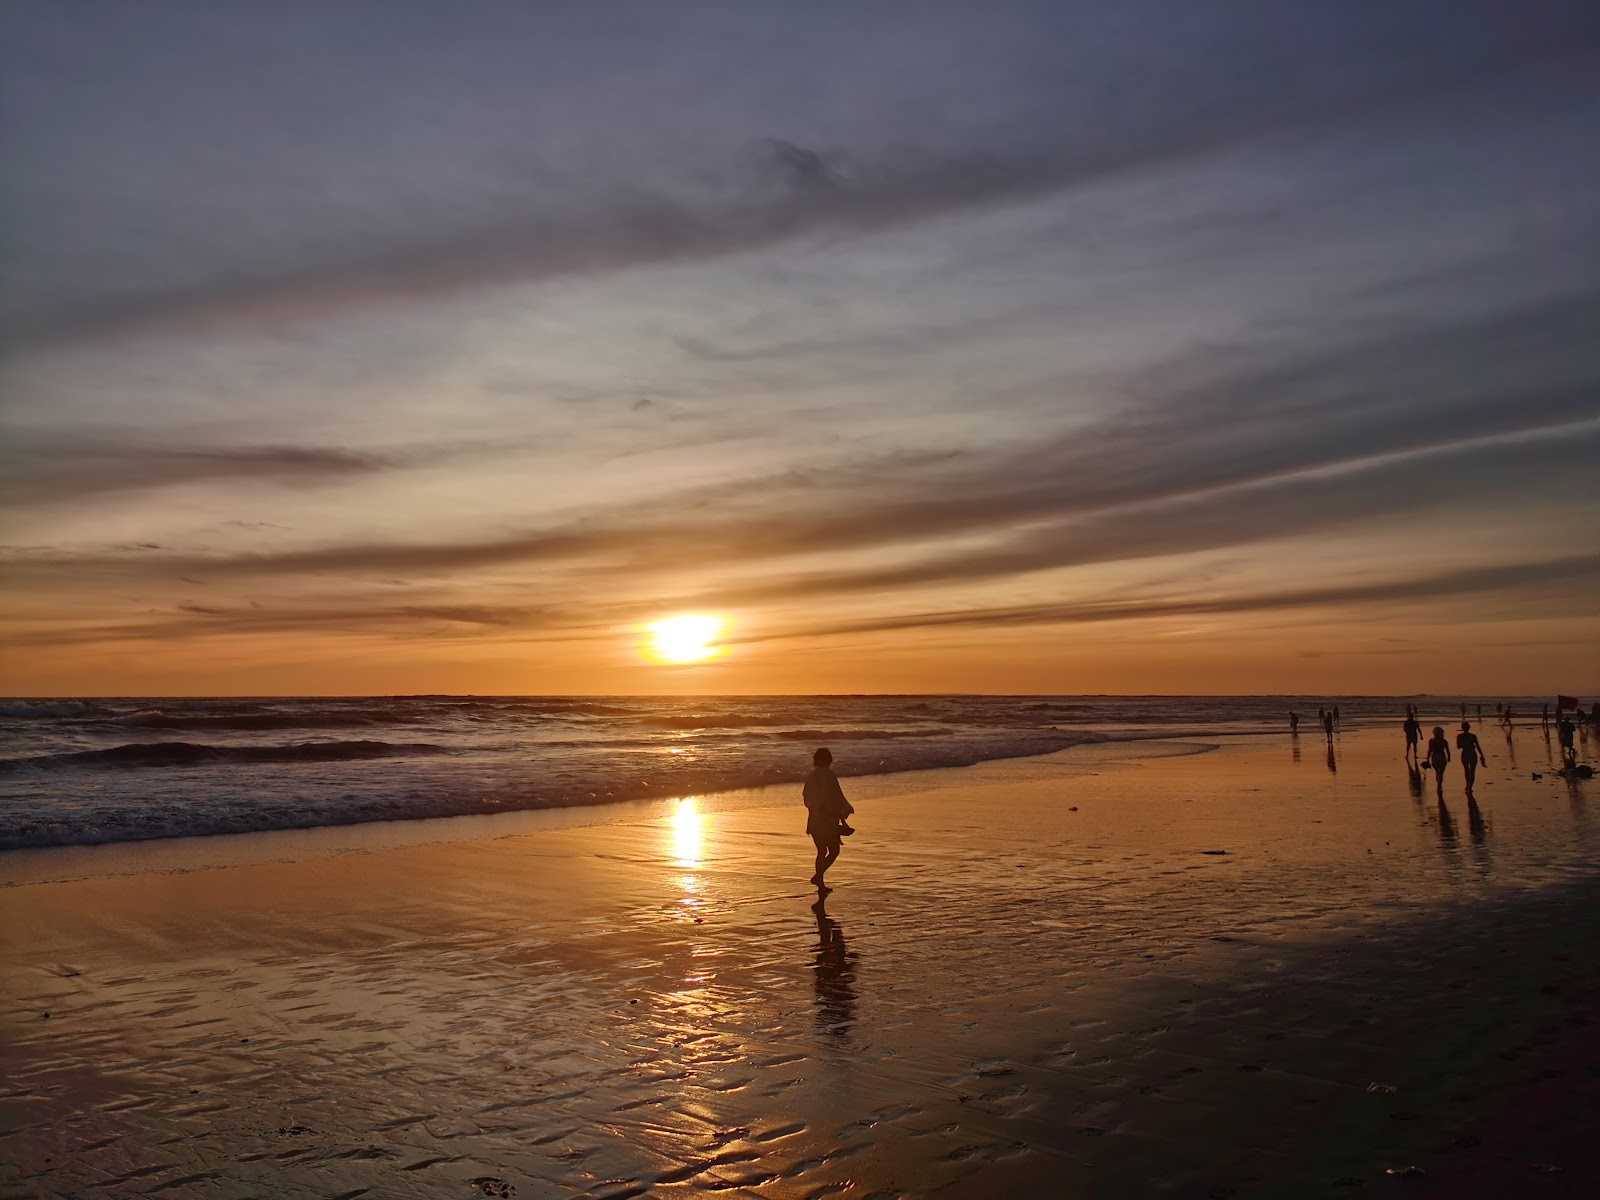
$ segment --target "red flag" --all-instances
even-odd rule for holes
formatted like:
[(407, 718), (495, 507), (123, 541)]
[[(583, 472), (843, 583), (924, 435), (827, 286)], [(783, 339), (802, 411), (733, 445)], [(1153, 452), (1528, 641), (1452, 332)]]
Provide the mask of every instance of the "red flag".
[(1579, 702), (1577, 698), (1562, 695), (1558, 695), (1557, 699), (1558, 703), (1558, 712), (1569, 708), (1575, 710), (1579, 709)]

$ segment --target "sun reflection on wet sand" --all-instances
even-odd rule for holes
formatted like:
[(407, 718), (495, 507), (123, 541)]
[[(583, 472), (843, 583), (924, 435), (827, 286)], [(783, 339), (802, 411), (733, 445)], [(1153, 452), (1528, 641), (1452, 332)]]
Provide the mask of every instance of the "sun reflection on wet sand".
[(670, 818), (669, 828), (670, 832), (669, 853), (675, 864), (684, 868), (699, 867), (702, 857), (702, 828), (704, 816), (699, 809), (697, 797), (690, 796), (680, 799)]

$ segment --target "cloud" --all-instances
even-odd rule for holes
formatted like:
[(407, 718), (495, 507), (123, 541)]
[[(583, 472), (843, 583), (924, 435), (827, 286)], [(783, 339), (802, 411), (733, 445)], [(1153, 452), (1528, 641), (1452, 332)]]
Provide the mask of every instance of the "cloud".
[[(741, 567), (826, 552), (880, 550), (901, 553), (954, 537), (985, 537), (988, 547), (858, 572), (853, 587), (895, 587), (938, 579), (997, 577), (1046, 567), (1214, 547), (1386, 512), (1493, 482), (1496, 471), (1550, 473), (1591, 440), (1592, 396), (1600, 381), (1600, 357), (1586, 333), (1600, 327), (1600, 293), (1585, 293), (1422, 329), (1385, 331), (1342, 346), (1273, 349), (1261, 361), (1227, 349), (1143, 372), (1123, 386), (1130, 400), (1067, 432), (1033, 433), (1007, 442), (939, 451), (896, 451), (870, 459), (802, 465), (774, 476), (695, 487), (520, 533), (447, 541), (396, 540), (222, 555), (145, 555), (137, 569), (220, 575), (305, 574), (357, 575), (455, 572), (490, 566), (580, 564), (598, 574)], [(371, 461), (266, 452), (258, 466), (375, 468)], [(1571, 424), (1570, 437), (1552, 450), (1531, 450), (1521, 443)], [(796, 591), (846, 589), (846, 579), (822, 571), (813, 585), (796, 579)], [(72, 557), (75, 569), (125, 569), (122, 558)], [(201, 457), (182, 462), (222, 473), (230, 464)], [(26, 560), (48, 569), (48, 555), (31, 553)]]
[(16, 439), (6, 452), (5, 490), (12, 504), (34, 504), (196, 483), (262, 482), (289, 485), (332, 482), (379, 472), (394, 464), (379, 456), (336, 449), (287, 445), (237, 448), (146, 447), (133, 444), (113, 446), (104, 442), (45, 442), (32, 445)]
[[(217, 237), (195, 261), (179, 261), (168, 274), (110, 285), (12, 287), (0, 345), (19, 349), (197, 323), (302, 318), (369, 303), (731, 255), (813, 235), (864, 233), (1038, 197), (1158, 163), (1205, 155), (1260, 138), (1371, 116), (1436, 93), (1475, 88), (1545, 60), (1593, 53), (1594, 29), (1572, 17), (1520, 23), (1518, 39), (1486, 45), (1458, 30), (1443, 44), (1404, 27), (1397, 46), (1352, 22), (1335, 41), (1319, 40), (1315, 20), (1276, 22), (1260, 37), (1245, 23), (1231, 31), (1240, 60), (1232, 69), (1199, 56), (1159, 59), (1171, 78), (1131, 99), (1110, 103), (1093, 80), (1124, 87), (1109, 63), (1061, 62), (1059, 76), (1043, 70), (1020, 81), (989, 80), (1019, 89), (990, 118), (993, 126), (942, 139), (923, 128), (915, 138), (900, 111), (905, 81), (885, 80), (886, 93), (862, 97), (883, 106), (879, 125), (865, 124), (849, 153), (770, 134), (743, 142), (706, 131), (678, 131), (673, 143), (699, 142), (693, 160), (671, 161), (643, 151), (632, 173), (543, 195), (526, 189), (469, 218), (416, 223), (379, 193), (359, 196), (374, 216), (342, 244), (314, 228), (281, 227), (269, 212), (264, 224), (285, 249), (276, 257), (239, 258)], [(1338, 41), (1349, 58), (1346, 71), (1294, 71), (1295, 56), (1329, 52)], [(1118, 42), (1131, 68), (1150, 52), (1138, 37)], [(1214, 29), (1187, 30), (1228, 49), (1225, 20)], [(557, 179), (583, 170), (558, 162), (548, 168)], [(489, 190), (515, 188), (495, 176)], [(1184, 94), (1190, 74), (1200, 94)], [(638, 119), (612, 114), (624, 128)], [(260, 168), (240, 163), (246, 178)]]
[(475, 640), (490, 636), (501, 643), (509, 633), (517, 640), (581, 640), (594, 634), (595, 606), (459, 604), (382, 604), (352, 598), (340, 602), (288, 601), (232, 607), (183, 603), (168, 611), (151, 610), (140, 619), (102, 620), (34, 621), (9, 633), (6, 640), (18, 646), (65, 645), (128, 641), (158, 642), (196, 637), (339, 634), (390, 639)]
[(988, 628), (1080, 624), (1147, 618), (1236, 615), (1296, 609), (1503, 595), (1546, 601), (1557, 587), (1563, 597), (1584, 597), (1600, 578), (1600, 555), (1591, 554), (1533, 562), (1470, 568), (1403, 579), (1377, 580), (1365, 583), (1212, 597), (1127, 598), (1121, 597), (1020, 606), (1000, 606), (965, 610), (921, 612), (799, 626), (774, 634), (730, 638), (731, 643), (740, 643), (946, 628), (977, 627)]
[(985, 545), (925, 555), (908, 562), (793, 574), (721, 589), (681, 601), (689, 605), (732, 605), (979, 583), (1057, 569), (1190, 553), (1280, 538), (1307, 538), (1327, 529), (1366, 526), (1375, 519), (1394, 521), (1455, 502), (1451, 481), (1467, 487), (1490, 481), (1495, 489), (1566, 485), (1572, 498), (1595, 493), (1593, 464), (1600, 455), (1600, 420), (1535, 429), (1520, 435), (1427, 445), (1321, 470), (1250, 481), (1155, 502), (1121, 506), (1000, 536)]

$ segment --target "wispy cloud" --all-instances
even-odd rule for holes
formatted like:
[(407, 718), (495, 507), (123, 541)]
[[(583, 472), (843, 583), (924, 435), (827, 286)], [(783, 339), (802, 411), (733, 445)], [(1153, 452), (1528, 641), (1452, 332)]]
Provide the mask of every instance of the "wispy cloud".
[(295, 486), (336, 481), (372, 474), (394, 465), (378, 455), (319, 447), (273, 446), (192, 449), (129, 444), (114, 446), (102, 441), (68, 443), (57, 440), (33, 444), (14, 439), (5, 454), (5, 491), (12, 503), (39, 503), (188, 484), (256, 482)]
[[(1358, 23), (1286, 22), (1261, 38), (1235, 30), (1244, 69), (1196, 78), (1190, 94), (1174, 82), (1136, 104), (1107, 106), (1092, 94), (1104, 65), (1067, 55), (1054, 85), (1043, 71), (1009, 102), (1033, 118), (1026, 134), (962, 140), (865, 128), (853, 149), (835, 149), (770, 134), (711, 144), (691, 161), (643, 157), (636, 177), (606, 182), (600, 192), (528, 193), (491, 216), (348, 238), (349, 245), (308, 256), (293, 246), (326, 240), (315, 231), (281, 227), (271, 212), (257, 214), (286, 248), (279, 259), (235, 264), (215, 246), (210, 261), (185, 263), (173, 279), (78, 289), (71, 299), (14, 288), (0, 323), (4, 345), (23, 348), (198, 322), (272, 321), (285, 316), (312, 317), (373, 302), (614, 271), (660, 263), (712, 259), (815, 235), (860, 234), (1042, 196), (1118, 174), (1377, 113), (1436, 93), (1483, 86), (1487, 78), (1523, 71), (1548, 59), (1592, 59), (1600, 32), (1554, 11), (1491, 50), (1462, 33), (1453, 48), (1430, 47), (1403, 21), (1391, 31), (1413, 45), (1406, 60)], [(1309, 53), (1321, 35), (1362, 48), (1342, 72), (1293, 72), (1281, 54)], [(1071, 114), (1086, 100), (1095, 99), (1100, 125), (1086, 124)], [(885, 80), (884, 102), (892, 104), (899, 81)], [(201, 123), (195, 136), (225, 137)]]
[(1557, 594), (1562, 600), (1587, 595), (1600, 575), (1600, 555), (1584, 555), (1558, 559), (1474, 568), (1348, 585), (1266, 591), (1210, 597), (1127, 598), (1117, 597), (1047, 604), (922, 612), (795, 626), (778, 633), (743, 638), (748, 643), (780, 639), (826, 637), (940, 628), (1064, 625), (1159, 617), (1232, 615), (1382, 602), (1387, 604), (1500, 595), (1527, 597), (1547, 601)]
[[(1066, 433), (934, 453), (892, 451), (882, 458), (794, 467), (780, 476), (689, 488), (522, 533), (439, 542), (407, 539), (229, 554), (143, 556), (138, 569), (227, 576), (274, 574), (362, 575), (587, 562), (597, 570), (632, 571), (675, 567), (683, 562), (748, 564), (831, 551), (889, 549), (977, 534), (1001, 540), (955, 564), (946, 556), (876, 571), (877, 586), (904, 586), (949, 572), (999, 575), (1059, 565), (1210, 547), (1269, 536), (1301, 522), (1320, 526), (1479, 486), (1502, 470), (1548, 472), (1591, 443), (1592, 391), (1600, 382), (1600, 358), (1581, 331), (1600, 327), (1600, 295), (1585, 295), (1444, 327), (1391, 335), (1285, 362), (1232, 361), (1229, 355), (1147, 375), (1138, 399)], [(256, 458), (200, 455), (127, 461), (131, 475), (310, 474), (376, 470), (383, 463), (339, 453), (265, 451)], [(1522, 440), (1575, 422), (1571, 434), (1531, 468)], [(76, 568), (119, 567), (123, 561), (74, 555)], [(825, 572), (812, 587), (835, 587)], [(1445, 456), (1429, 471), (1427, 456)]]

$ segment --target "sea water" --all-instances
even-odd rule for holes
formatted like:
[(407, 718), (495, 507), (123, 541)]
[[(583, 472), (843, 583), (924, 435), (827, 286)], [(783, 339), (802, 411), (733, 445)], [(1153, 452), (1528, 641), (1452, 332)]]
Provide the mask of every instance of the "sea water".
[[(952, 766), (1047, 753), (1090, 742), (1191, 736), (1218, 737), (1285, 728), (1289, 710), (1300, 713), (1304, 734), (1316, 735), (1316, 709), (1336, 702), (1318, 697), (1024, 697), (929, 695), (793, 697), (504, 697), (228, 698), (0, 701), (0, 848), (98, 843), (575, 806), (711, 792), (800, 780), (816, 746), (829, 745), (841, 776)], [(1460, 703), (1475, 717), (1480, 698), (1339, 697), (1343, 723), (1400, 722), (1407, 702), (1415, 699), (1429, 722), (1459, 715)], [(1525, 718), (1538, 713), (1540, 699), (1509, 701)]]

